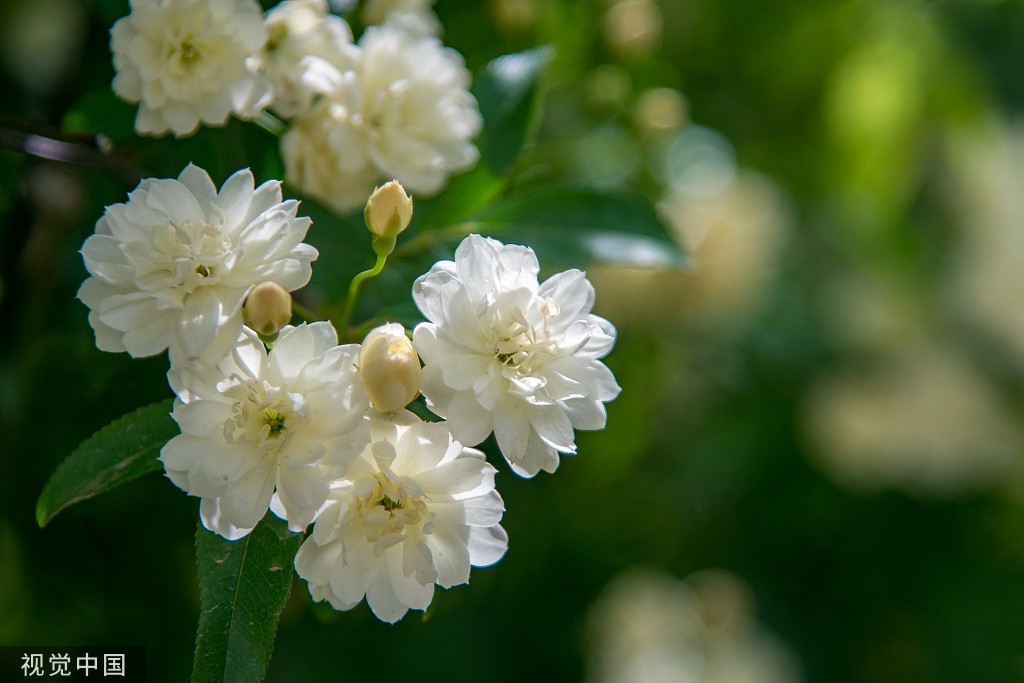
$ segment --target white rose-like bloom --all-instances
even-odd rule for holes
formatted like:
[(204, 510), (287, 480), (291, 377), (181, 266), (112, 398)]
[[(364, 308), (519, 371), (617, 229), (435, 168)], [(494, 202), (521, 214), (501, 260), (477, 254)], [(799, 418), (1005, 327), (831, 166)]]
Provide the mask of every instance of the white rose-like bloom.
[(140, 105), (135, 123), (136, 131), (141, 134), (160, 135), (170, 130), (179, 138), (194, 133), (200, 123), (222, 126), (232, 113), (243, 118), (252, 117), (265, 106), (270, 96), (269, 84), (258, 72), (254, 57), (264, 45), (267, 36), (259, 5), (253, 0), (131, 0), (131, 13), (116, 22), (111, 31), (111, 46), (116, 74), (112, 84), (115, 93), (123, 99)]
[(599, 360), (611, 350), (616, 332), (607, 320), (591, 314), (595, 291), (583, 272), (574, 269), (557, 274), (538, 284), (538, 263), (533, 250), (470, 234), (457, 248), (454, 261), (441, 261), (413, 284), (413, 299), (428, 321), (417, 326), (412, 339), (424, 363), (421, 389), (431, 410), (447, 419), (454, 438), (474, 446), (494, 432), (500, 450), (516, 473), (530, 478), (542, 470), (554, 472), (559, 462), (558, 453), (575, 453), (574, 429), (602, 429), (607, 419), (603, 403), (614, 399), (621, 390), (610, 370)]
[(393, 624), (410, 609), (425, 610), (432, 600), (435, 583), (445, 588), (469, 582), (470, 566), (488, 566), (500, 560), (507, 548), (507, 534), (499, 524), (505, 504), (494, 488), (495, 469), (486, 462), (482, 453), (456, 443), (442, 423), (424, 423), (410, 413), (402, 412), (387, 420), (372, 411), (367, 419), (373, 426), (374, 438), (343, 470), (343, 477), (333, 481), (331, 491), (311, 533), (294, 558), (296, 571), (307, 582), (314, 601), (326, 600), (338, 610), (351, 609), (365, 597), (376, 617)]
[(311, 220), (297, 216), (298, 201), (282, 201), (279, 181), (269, 181), (256, 188), (250, 170), (238, 171), (225, 181), (219, 193), (206, 172), (190, 163), (176, 179), (149, 179), (142, 181), (126, 203), (109, 206), (96, 225), (95, 234), (84, 242), (81, 252), (89, 275), (76, 295), (90, 310), (89, 318), (99, 349), (114, 352), (126, 351), (133, 357), (156, 355), (169, 347), (181, 359), (224, 353), (237, 338), (242, 324), (241, 305), (253, 285), (273, 281), (290, 292), (305, 285), (311, 277), (311, 263), (319, 253), (303, 241)]
[(269, 35), (262, 59), (263, 69), (272, 86), (273, 98), (269, 106), (279, 116), (290, 118), (300, 114), (310, 107), (315, 93), (301, 78), (310, 59), (321, 59), (342, 72), (352, 66), (356, 58), (351, 29), (343, 18), (329, 13), (326, 0), (285, 0), (272, 9), (266, 16), (265, 23)]
[(233, 352), (211, 367), (194, 364), (181, 372), (172, 366), (172, 383), (180, 387), (172, 415), (182, 431), (162, 448), (160, 458), (170, 479), (187, 493), (201, 497), (201, 518), (205, 527), (233, 541), (247, 534), (267, 512), (275, 495), (274, 508), (294, 532), (306, 528), (326, 499), (329, 486), (321, 460), (336, 449), (352, 449), (352, 442), (370, 438), (362, 417), (368, 406), (355, 365), (359, 345), (339, 346), (335, 329), (325, 321), (284, 329), (269, 355), (254, 331), (244, 327)]
[(310, 60), (303, 75), (304, 83), (321, 97), (307, 113), (297, 118), (280, 142), (288, 182), (342, 212), (362, 206), (378, 180), (394, 178), (413, 194), (430, 195), (439, 191), (452, 173), (470, 168), (480, 155), (471, 141), (483, 124), (475, 99), (468, 90), (470, 76), (461, 56), (434, 37), (416, 34), (399, 19), (367, 28), (359, 42), (359, 57), (353, 70), (341, 71), (320, 60)]
[(319, 60), (310, 60), (302, 78), (312, 92), (321, 96), (304, 114), (296, 118), (280, 140), (280, 149), (285, 168), (285, 180), (306, 195), (317, 199), (340, 212), (346, 212), (364, 205), (374, 188), (379, 175), (367, 156), (364, 140), (350, 123), (350, 111), (343, 101), (346, 94), (357, 92), (357, 75), (355, 71), (340, 71)]

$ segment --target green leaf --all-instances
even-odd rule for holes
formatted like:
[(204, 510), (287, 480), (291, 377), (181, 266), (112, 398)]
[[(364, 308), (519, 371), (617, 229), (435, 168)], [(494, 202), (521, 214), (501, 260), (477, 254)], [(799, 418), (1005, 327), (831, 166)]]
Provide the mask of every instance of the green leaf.
[(481, 156), (481, 163), (498, 176), (504, 175), (515, 163), (522, 148), (530, 135), (539, 93), (538, 83), (540, 75), (553, 56), (555, 50), (547, 45), (521, 52), (500, 56), (488, 63), (474, 85), (473, 93), (477, 99), (484, 122), (484, 129), (477, 143)]
[(137, 110), (137, 106), (128, 103), (116, 97), (110, 88), (104, 88), (86, 93), (71, 107), (62, 120), (62, 127), (64, 131), (91, 135), (102, 134), (116, 142), (136, 139), (134, 124)]
[(452, 177), (444, 191), (436, 197), (417, 202), (409, 235), (415, 234), (422, 227), (429, 228), (456, 223), (482, 207), (499, 194), (505, 183), (504, 176), (512, 168), (531, 133), (539, 101), (538, 81), (543, 69), (551, 60), (554, 50), (547, 46), (497, 57), (484, 67), (472, 88), (485, 123), (476, 143), (481, 155), (480, 161), (472, 170)]
[(412, 225), (405, 236), (405, 241), (425, 228), (429, 229), (457, 223), (484, 206), (499, 193), (504, 185), (504, 180), (493, 173), (485, 164), (479, 163), (471, 171), (452, 177), (444, 191), (436, 197), (422, 201), (416, 201)]
[(268, 513), (251, 533), (238, 541), (228, 541), (198, 525), (196, 536), (197, 567), (199, 572), (201, 611), (198, 625), (192, 683), (245, 683), (262, 681), (272, 650), (279, 616), (288, 598), (292, 581), (292, 561), (303, 539), (302, 534), (291, 534), (282, 520)]
[(136, 410), (117, 419), (88, 438), (57, 468), (45, 486), (37, 502), (36, 517), (39, 527), (44, 527), (62, 510), (73, 504), (105, 492), (152, 471), (160, 470), (162, 466), (157, 457), (162, 446), (180, 431), (170, 415), (172, 400), (168, 399)]
[(680, 247), (669, 235), (662, 221), (650, 203), (638, 197), (606, 193), (590, 189), (552, 188), (513, 198), (487, 207), (473, 219), (472, 230), (507, 241), (526, 244), (534, 248), (545, 266), (556, 267), (582, 267), (595, 262), (657, 267), (682, 268), (687, 262)]

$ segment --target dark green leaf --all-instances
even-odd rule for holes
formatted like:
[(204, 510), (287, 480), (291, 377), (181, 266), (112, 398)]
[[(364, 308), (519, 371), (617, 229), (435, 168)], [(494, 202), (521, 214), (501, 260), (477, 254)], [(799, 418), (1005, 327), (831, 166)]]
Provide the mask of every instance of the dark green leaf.
[(403, 239), (407, 240), (424, 228), (429, 229), (457, 223), (481, 208), (501, 191), (505, 181), (493, 173), (484, 163), (479, 163), (470, 171), (452, 178), (443, 192), (435, 198), (415, 202), (413, 222)]
[(272, 650), (279, 616), (288, 598), (292, 580), (292, 561), (303, 539), (302, 534), (291, 534), (283, 521), (268, 513), (250, 534), (238, 541), (228, 541), (198, 525), (196, 536), (197, 567), (199, 572), (201, 610), (197, 632), (192, 683), (256, 683), (264, 677)]
[(37, 503), (36, 516), (39, 526), (43, 527), (64, 508), (110, 490), (147, 473), (161, 469), (161, 464), (157, 459), (160, 449), (171, 438), (180, 432), (170, 415), (172, 401), (168, 399), (139, 409), (125, 415), (98, 431), (81, 444), (55, 471), (44, 488)]
[(128, 0), (96, 0), (96, 4), (98, 8), (100, 16), (108, 28), (112, 26), (116, 21), (130, 13), (130, 5)]
[(554, 267), (581, 267), (594, 262), (677, 268), (685, 266), (685, 258), (678, 244), (669, 236), (663, 223), (652, 206), (640, 198), (585, 189), (552, 188), (491, 205), (474, 218), (473, 230), (507, 241), (526, 244), (536, 249), (543, 265)]
[(312, 279), (308, 287), (303, 289), (300, 296), (311, 299), (314, 306), (333, 303), (346, 290), (350, 279), (358, 272), (374, 265), (374, 255), (371, 249), (371, 234), (365, 226), (361, 210), (343, 214), (339, 214), (315, 199), (303, 197), (299, 213), (312, 219), (312, 224), (305, 241), (318, 249), (319, 255), (313, 266)]
[(547, 46), (501, 56), (488, 63), (474, 85), (473, 92), (477, 99), (484, 122), (484, 129), (477, 142), (481, 155), (481, 163), (498, 176), (504, 175), (514, 164), (531, 131), (531, 125), (538, 98), (538, 79), (544, 68), (552, 58), (554, 50)]
[(87, 93), (73, 105), (63, 118), (62, 127), (66, 132), (83, 133), (92, 135), (101, 134), (116, 142), (135, 139), (134, 123), (138, 107), (117, 98), (109, 87)]
[(139, 409), (117, 419), (88, 438), (59, 466), (47, 482), (36, 506), (36, 521), (44, 527), (57, 513), (71, 505), (91, 498), (147, 473), (162, 469), (157, 457), (164, 444), (178, 433), (178, 427), (171, 418), (171, 400), (167, 399)]

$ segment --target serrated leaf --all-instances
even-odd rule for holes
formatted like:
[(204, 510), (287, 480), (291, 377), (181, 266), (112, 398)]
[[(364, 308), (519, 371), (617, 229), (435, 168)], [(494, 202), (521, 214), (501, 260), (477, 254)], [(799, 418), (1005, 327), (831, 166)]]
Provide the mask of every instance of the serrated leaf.
[(57, 468), (45, 486), (37, 502), (36, 517), (40, 527), (45, 526), (62, 510), (71, 505), (103, 493), (145, 474), (163, 468), (157, 458), (160, 450), (167, 441), (179, 433), (178, 426), (170, 416), (173, 401), (169, 399), (136, 410), (117, 419), (88, 438)]
[(291, 534), (282, 520), (268, 513), (250, 534), (238, 541), (228, 541), (198, 525), (196, 536), (197, 567), (199, 574), (201, 610), (197, 632), (192, 683), (256, 683), (263, 679), (271, 655), (279, 616), (287, 601), (293, 576), (292, 563), (303, 538), (302, 534)]
[(534, 248), (547, 267), (582, 267), (594, 262), (656, 267), (678, 268), (685, 266), (686, 260), (680, 247), (669, 235), (662, 221), (650, 204), (639, 198), (587, 189), (551, 188), (490, 205), (473, 219), (473, 230), (502, 240), (526, 244)]
[(544, 46), (498, 57), (487, 64), (473, 87), (473, 93), (477, 99), (484, 122), (484, 129), (477, 143), (481, 156), (481, 163), (498, 176), (505, 174), (515, 162), (530, 133), (533, 116), (536, 108), (539, 76), (554, 54), (553, 47)]

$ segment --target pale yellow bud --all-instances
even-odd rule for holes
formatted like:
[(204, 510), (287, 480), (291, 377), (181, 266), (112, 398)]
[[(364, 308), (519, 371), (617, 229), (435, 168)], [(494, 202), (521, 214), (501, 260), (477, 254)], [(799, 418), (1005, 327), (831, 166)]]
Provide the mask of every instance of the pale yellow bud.
[(243, 320), (247, 326), (264, 336), (273, 336), (290, 321), (292, 314), (292, 301), (290, 293), (275, 282), (264, 282), (253, 288), (246, 299), (242, 308)]
[(420, 388), (421, 369), (420, 360), (402, 325), (395, 323), (387, 323), (372, 330), (363, 341), (359, 356), (359, 369), (366, 393), (375, 408), (382, 413), (389, 414), (401, 410), (418, 395)]
[(396, 237), (409, 226), (413, 211), (413, 201), (398, 181), (393, 180), (375, 189), (366, 204), (364, 212), (365, 225), (374, 234), (373, 247), (376, 254), (387, 255), (394, 249)]

